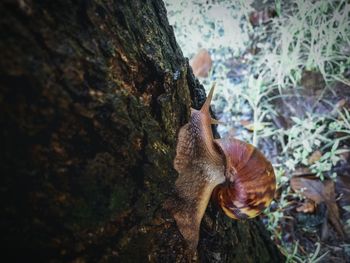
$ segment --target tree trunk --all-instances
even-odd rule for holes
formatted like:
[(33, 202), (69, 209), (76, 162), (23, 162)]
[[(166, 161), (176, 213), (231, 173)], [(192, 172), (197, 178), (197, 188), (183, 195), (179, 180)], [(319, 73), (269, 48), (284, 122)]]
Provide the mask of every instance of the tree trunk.
[[(177, 131), (188, 120), (190, 105), (198, 109), (206, 97), (203, 88), (195, 79), (175, 40), (173, 32), (167, 21), (165, 8), (161, 0), (89, 1), (57, 1), (5, 0), (0, 2), (1, 55), (0, 68), (1, 180), (1, 239), (6, 252), (13, 260), (27, 260), (58, 262), (186, 262), (186, 246), (170, 214), (161, 207), (163, 203), (172, 193), (177, 174), (173, 168)], [(282, 258), (257, 219), (243, 222), (232, 221), (210, 206), (202, 223), (197, 257), (202, 262), (276, 262)]]

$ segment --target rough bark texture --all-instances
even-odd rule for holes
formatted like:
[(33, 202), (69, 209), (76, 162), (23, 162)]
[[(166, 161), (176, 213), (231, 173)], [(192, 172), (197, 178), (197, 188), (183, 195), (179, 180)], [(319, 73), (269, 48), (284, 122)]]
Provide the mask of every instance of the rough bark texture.
[[(175, 40), (172, 29), (168, 24), (164, 5), (159, 0), (91, 1), (41, 1), (19, 0), (0, 2), (1, 59), (0, 63), (1, 185), (1, 239), (3, 248), (13, 261), (20, 259), (59, 262), (73, 261), (78, 262), (185, 262), (185, 245), (173, 219), (162, 207), (163, 202), (171, 194), (177, 175), (173, 168), (177, 130), (187, 121), (190, 105), (198, 109), (205, 97), (204, 90), (194, 78)], [(269, 239), (260, 223), (256, 221), (238, 222), (232, 221), (210, 206), (200, 228), (199, 260), (203, 262), (278, 262), (281, 257)]]

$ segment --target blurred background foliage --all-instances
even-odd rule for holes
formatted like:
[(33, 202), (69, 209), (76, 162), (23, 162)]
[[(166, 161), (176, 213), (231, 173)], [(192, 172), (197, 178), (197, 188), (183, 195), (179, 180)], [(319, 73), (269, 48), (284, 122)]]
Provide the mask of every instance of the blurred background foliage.
[(271, 233), (271, 238), (277, 243), (289, 262), (349, 262), (350, 254), (349, 236), (350, 232), (350, 164), (349, 160), (350, 130), (350, 2), (343, 0), (339, 1), (325, 0), (316, 1), (302, 0), (280, 1), (253, 0), (243, 1), (165, 0), (169, 20), (174, 29), (177, 40), (185, 56), (189, 58), (194, 73), (208, 90), (215, 80), (217, 87), (213, 103), (216, 115), (226, 125), (219, 125), (218, 130), (221, 136), (231, 135), (254, 144), (265, 153), (274, 165), (278, 186), (275, 199), (262, 218)]

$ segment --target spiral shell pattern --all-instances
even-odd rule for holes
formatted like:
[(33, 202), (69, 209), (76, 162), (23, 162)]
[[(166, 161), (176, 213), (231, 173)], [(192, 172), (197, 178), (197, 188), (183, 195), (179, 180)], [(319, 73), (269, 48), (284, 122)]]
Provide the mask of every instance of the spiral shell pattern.
[(217, 202), (228, 217), (235, 219), (241, 219), (252, 218), (260, 214), (272, 202), (276, 188), (276, 181), (274, 171), (271, 164), (259, 150), (252, 145), (231, 137), (224, 139), (215, 140), (226, 160), (225, 171), (226, 182), (217, 186), (213, 192), (213, 197)]

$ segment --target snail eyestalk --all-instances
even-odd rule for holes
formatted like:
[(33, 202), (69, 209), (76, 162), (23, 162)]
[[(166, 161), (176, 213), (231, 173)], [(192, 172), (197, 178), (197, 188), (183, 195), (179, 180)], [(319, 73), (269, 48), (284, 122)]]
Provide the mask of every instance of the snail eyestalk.
[(212, 85), (212, 86), (208, 94), (207, 98), (200, 111), (204, 113), (208, 112), (209, 113), (210, 104), (212, 99), (215, 88), (216, 83), (214, 82)]

